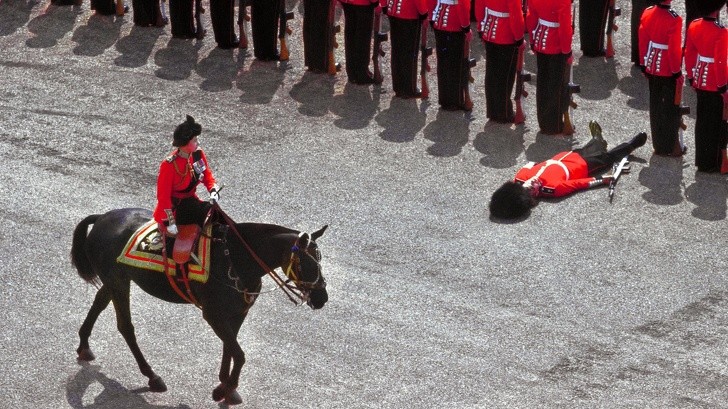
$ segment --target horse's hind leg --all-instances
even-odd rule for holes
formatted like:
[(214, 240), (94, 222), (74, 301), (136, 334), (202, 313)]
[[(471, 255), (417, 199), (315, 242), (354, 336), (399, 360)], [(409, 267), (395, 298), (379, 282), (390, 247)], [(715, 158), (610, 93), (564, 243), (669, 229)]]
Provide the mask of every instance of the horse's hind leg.
[(103, 286), (98, 290), (93, 303), (79, 331), (80, 343), (77, 349), (78, 359), (82, 361), (91, 361), (95, 359), (95, 357), (89, 346), (89, 340), (94, 324), (101, 313), (108, 305), (111, 300), (111, 294), (107, 286)]
[(154, 373), (144, 357), (137, 343), (131, 318), (129, 297), (130, 293), (129, 282), (125, 282), (112, 296), (117, 318), (117, 328), (125, 340), (136, 360), (142, 374), (149, 378), (148, 384), (151, 392), (163, 392), (168, 389), (161, 377)]

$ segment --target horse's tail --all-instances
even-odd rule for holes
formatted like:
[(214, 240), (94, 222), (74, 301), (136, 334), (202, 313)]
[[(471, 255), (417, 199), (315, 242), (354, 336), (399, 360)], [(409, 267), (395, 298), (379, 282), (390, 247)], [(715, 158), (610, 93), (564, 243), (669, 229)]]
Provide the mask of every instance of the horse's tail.
[(88, 227), (92, 224), (94, 224), (101, 215), (90, 215), (81, 221), (77, 226), (74, 231), (71, 253), (71, 262), (76, 268), (80, 277), (87, 282), (94, 284), (98, 284), (98, 277), (92, 266), (91, 261), (86, 251), (85, 245), (87, 238)]

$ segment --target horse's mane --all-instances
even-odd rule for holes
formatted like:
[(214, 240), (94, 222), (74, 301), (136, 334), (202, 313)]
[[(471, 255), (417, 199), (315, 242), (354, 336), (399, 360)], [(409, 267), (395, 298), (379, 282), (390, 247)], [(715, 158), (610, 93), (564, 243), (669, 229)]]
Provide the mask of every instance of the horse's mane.
[(281, 234), (289, 233), (293, 233), (297, 234), (299, 231), (282, 226), (273, 224), (263, 223), (246, 222), (244, 223), (236, 223), (237, 230), (244, 234), (248, 234), (262, 236), (271, 236)]

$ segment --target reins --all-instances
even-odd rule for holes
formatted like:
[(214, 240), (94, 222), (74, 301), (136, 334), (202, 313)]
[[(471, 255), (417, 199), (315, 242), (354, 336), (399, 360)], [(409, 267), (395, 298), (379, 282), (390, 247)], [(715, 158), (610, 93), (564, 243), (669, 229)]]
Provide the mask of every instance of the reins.
[[(221, 216), (227, 225), (231, 227), (237, 237), (251, 256), (266, 273), (271, 277), (278, 287), (282, 289), (290, 301), (297, 305), (300, 305), (307, 301), (307, 297), (302, 294), (303, 293), (293, 286), (289, 285), (287, 281), (282, 278), (261, 259), (248, 243), (244, 240), (242, 236), (235, 227), (235, 223), (220, 207), (217, 203), (214, 203), (212, 208)], [(292, 273), (292, 268), (294, 261), (295, 250), (292, 250), (291, 260), (287, 268), (286, 275), (290, 272)], [(248, 293), (246, 290), (245, 295), (258, 295), (255, 293)], [(298, 239), (292, 248), (297, 249)], [(226, 248), (226, 255), (229, 255), (229, 250)], [(299, 280), (295, 278), (294, 282)], [(297, 297), (300, 301), (296, 300)], [(296, 277), (294, 273), (292, 275)]]

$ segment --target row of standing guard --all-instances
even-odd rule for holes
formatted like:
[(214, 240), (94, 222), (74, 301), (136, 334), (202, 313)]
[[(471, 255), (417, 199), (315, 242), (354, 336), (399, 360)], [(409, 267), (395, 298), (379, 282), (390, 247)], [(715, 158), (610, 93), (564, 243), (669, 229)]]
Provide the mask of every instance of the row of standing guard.
[[(472, 21), (485, 49), (485, 104), (487, 118), (494, 122), (519, 124), (526, 121), (522, 101), (528, 95), (523, 85), (532, 77), (523, 67), (526, 45), (536, 56), (536, 114), (540, 132), (549, 135), (574, 133), (571, 111), (575, 107), (574, 94), (580, 92), (580, 86), (573, 81), (572, 39), (576, 28), (577, 4), (579, 17), (580, 45), (584, 57), (610, 58), (615, 56), (613, 35), (617, 28), (615, 20), (621, 14), (615, 0), (522, 0), (301, 0), (303, 4), (302, 30), (305, 66), (311, 71), (335, 75), (342, 66), (335, 60), (336, 36), (341, 31), (338, 17), (343, 14), (345, 67), (348, 81), (355, 84), (380, 84), (384, 81), (382, 71), (383, 43), (389, 41), (392, 87), (398, 98), (429, 98), (428, 76), (433, 49), (428, 46), (428, 29), (434, 32), (438, 103), (444, 110), (473, 110), (470, 88), (475, 60), (469, 56), (473, 34)], [(291, 33), (288, 22), (295, 16), (286, 9), (286, 0), (241, 0), (236, 13), (235, 0), (209, 0), (211, 23), (217, 45), (222, 48), (249, 48), (248, 31), (252, 34), (253, 53), (256, 59), (267, 61), (288, 60), (287, 35)], [(646, 73), (650, 86), (650, 122), (655, 153), (681, 157), (687, 150), (682, 140), (683, 125), (678, 117), (689, 113), (689, 108), (680, 106), (680, 98), (656, 103), (660, 80), (678, 91), (674, 79), (682, 77), (682, 49), (679, 68), (666, 80), (647, 69)], [(172, 36), (178, 38), (202, 38), (205, 34), (200, 16), (205, 12), (200, 0), (169, 0), (169, 20), (163, 3), (158, 0), (133, 0), (134, 23), (141, 26), (163, 26), (170, 22)], [(643, 16), (649, 9), (668, 9), (673, 17), (683, 21), (670, 7), (671, 0), (632, 0), (631, 31), (631, 61), (645, 71), (644, 51), (640, 51), (639, 31), (644, 24)], [(685, 0), (686, 10), (685, 31), (693, 20), (706, 16), (707, 10), (723, 8), (723, 0)], [(92, 8), (103, 14), (125, 14), (124, 0), (91, 0)], [(710, 146), (720, 146), (725, 157), (725, 121), (717, 120), (703, 132), (718, 133), (720, 140)], [(389, 19), (389, 33), (382, 31), (383, 15)], [(714, 110), (720, 96), (712, 95)], [(679, 146), (672, 142), (680, 131)], [(672, 22), (657, 26), (665, 30)], [(235, 29), (236, 15), (239, 35)], [(337, 11), (339, 3), (343, 13)]]

